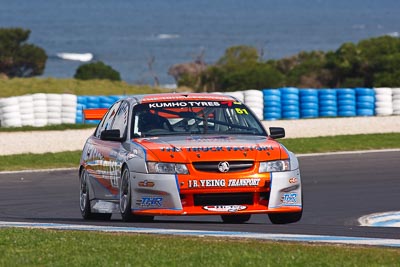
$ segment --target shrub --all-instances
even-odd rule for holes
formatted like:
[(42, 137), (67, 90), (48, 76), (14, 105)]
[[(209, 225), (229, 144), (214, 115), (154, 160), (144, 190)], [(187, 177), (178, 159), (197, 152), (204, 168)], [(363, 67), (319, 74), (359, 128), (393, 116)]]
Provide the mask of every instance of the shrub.
[(114, 81), (119, 81), (121, 80), (120, 73), (115, 70), (111, 67), (107, 65), (100, 61), (99, 61), (97, 62), (96, 62), (84, 64), (78, 67), (74, 76), (74, 78), (82, 80), (101, 79), (106, 79)]

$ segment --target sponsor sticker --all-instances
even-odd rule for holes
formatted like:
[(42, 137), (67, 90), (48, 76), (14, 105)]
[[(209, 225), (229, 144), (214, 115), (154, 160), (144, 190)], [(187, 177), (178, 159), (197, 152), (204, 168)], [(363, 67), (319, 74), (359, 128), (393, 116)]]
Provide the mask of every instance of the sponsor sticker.
[(294, 184), (292, 183), (297, 183), (298, 179), (295, 177), (289, 179), (289, 183)]
[(285, 193), (281, 198), (281, 203), (284, 204), (296, 204), (297, 202), (297, 193)]
[(209, 152), (209, 153), (218, 152), (238, 152), (259, 151), (271, 151), (275, 149), (271, 146), (263, 146), (256, 145), (252, 146), (207, 146), (185, 147), (161, 147), (160, 150), (162, 152), (182, 152), (180, 151), (189, 152), (194, 152), (198, 153), (200, 152), (204, 153)]
[(258, 186), (260, 183), (261, 178), (253, 178), (249, 179), (226, 179), (228, 180), (222, 179), (215, 179), (193, 180), (189, 180), (188, 183), (188, 187), (191, 188), (199, 188), (220, 187), (241, 187)]
[(214, 206), (203, 206), (203, 210), (204, 209), (208, 211), (215, 212), (234, 212), (241, 211), (247, 209), (247, 207), (242, 205), (216, 205)]
[(155, 183), (153, 182), (147, 181), (149, 180), (145, 180), (143, 181), (139, 181), (138, 184), (139, 187), (154, 187)]
[(167, 102), (149, 103), (148, 106), (150, 108), (173, 108), (192, 107), (219, 107), (220, 105), (220, 103), (215, 101), (189, 101), (185, 102), (181, 101), (178, 101), (174, 102)]
[(142, 198), (136, 201), (136, 203), (138, 206), (145, 207), (160, 207), (162, 206), (163, 198), (161, 197), (142, 197)]

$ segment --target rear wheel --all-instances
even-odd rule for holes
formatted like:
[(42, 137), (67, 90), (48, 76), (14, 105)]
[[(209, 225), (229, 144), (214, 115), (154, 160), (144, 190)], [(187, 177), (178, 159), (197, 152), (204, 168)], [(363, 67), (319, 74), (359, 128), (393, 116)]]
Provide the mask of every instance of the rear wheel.
[(130, 173), (128, 168), (124, 168), (122, 172), (121, 178), (120, 195), (120, 209), (122, 220), (126, 222), (135, 221), (148, 222), (153, 220), (155, 216), (140, 216), (132, 214), (131, 207), (131, 201), (132, 197), (131, 192)]
[(251, 214), (241, 214), (239, 215), (221, 215), (221, 218), (224, 223), (237, 223), (237, 224), (246, 222), (251, 219)]
[(88, 175), (86, 170), (84, 169), (83, 169), (80, 174), (80, 209), (82, 217), (87, 220), (109, 220), (113, 214), (109, 213), (93, 213), (91, 210), (89, 195)]
[(301, 219), (302, 215), (302, 210), (301, 212), (285, 213), (280, 213), (268, 214), (270, 221), (274, 224), (285, 224), (298, 222)]

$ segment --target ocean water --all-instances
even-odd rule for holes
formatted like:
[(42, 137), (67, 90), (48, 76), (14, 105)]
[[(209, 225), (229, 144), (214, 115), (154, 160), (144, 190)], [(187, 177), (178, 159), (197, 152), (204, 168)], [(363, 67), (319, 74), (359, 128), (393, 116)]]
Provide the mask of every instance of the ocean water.
[(226, 48), (235, 45), (251, 45), (263, 51), (265, 59), (276, 59), (293, 55), (301, 51), (321, 50), (325, 51), (337, 49), (344, 42), (357, 42), (363, 39), (385, 35), (399, 36), (400, 28), (400, 0), (211, 0), (34, 0), (0, 0), (0, 27), (23, 27), (32, 31), (28, 42), (38, 45), (45, 49), (49, 57), (43, 77), (53, 77), (68, 78), (73, 76), (77, 67), (83, 62), (60, 59), (56, 53), (66, 52), (73, 53), (92, 53), (95, 60), (101, 60), (121, 73), (123, 79), (129, 83), (150, 84), (154, 83), (147, 64), (154, 58), (152, 68), (163, 85), (174, 84), (173, 78), (167, 74), (169, 67), (174, 64), (192, 61), (203, 52), (205, 61), (212, 64), (222, 56)]

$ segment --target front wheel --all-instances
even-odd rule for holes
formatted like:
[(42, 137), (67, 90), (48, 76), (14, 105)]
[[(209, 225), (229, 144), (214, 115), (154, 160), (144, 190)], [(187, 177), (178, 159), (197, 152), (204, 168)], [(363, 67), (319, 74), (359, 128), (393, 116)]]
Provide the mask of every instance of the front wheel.
[(285, 224), (298, 222), (301, 218), (302, 216), (302, 210), (301, 212), (285, 213), (278, 213), (268, 214), (270, 221), (274, 224)]
[(133, 215), (131, 209), (131, 198), (132, 200), (131, 192), (130, 173), (128, 168), (124, 168), (122, 172), (121, 180), (120, 193), (120, 210), (121, 216), (123, 221), (128, 222), (135, 221), (148, 222), (153, 220), (155, 216), (141, 216)]
[(86, 170), (84, 169), (83, 169), (80, 174), (80, 211), (83, 218), (87, 220), (107, 220), (111, 219), (112, 214), (110, 213), (93, 213), (91, 210), (89, 195), (88, 175)]

